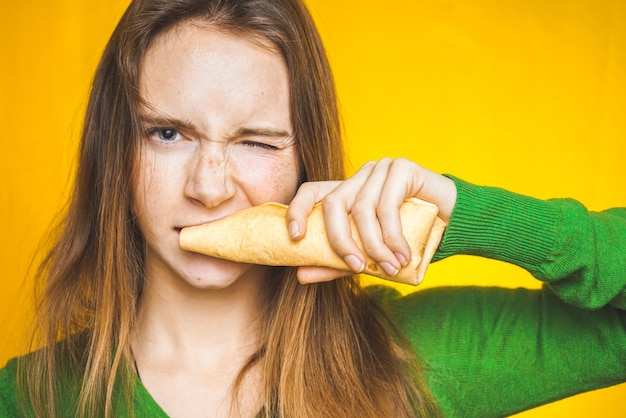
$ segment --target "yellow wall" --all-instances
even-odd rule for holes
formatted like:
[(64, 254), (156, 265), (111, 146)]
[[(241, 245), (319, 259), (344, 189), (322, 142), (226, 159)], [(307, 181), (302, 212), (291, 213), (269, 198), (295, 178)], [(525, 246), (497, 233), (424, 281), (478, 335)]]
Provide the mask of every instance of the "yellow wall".
[[(349, 156), (355, 169), (367, 160), (388, 156), (406, 156), (438, 171), (450, 172), (473, 182), (496, 185), (543, 198), (565, 196), (575, 197), (594, 209), (626, 205), (624, 157), (626, 144), (626, 0), (536, 0), (518, 1), (484, 0), (397, 0), (387, 2), (360, 0), (309, 0), (309, 4), (319, 24), (335, 70), (346, 127)], [(0, 364), (21, 351), (20, 340), (27, 319), (21, 284), (35, 247), (65, 196), (90, 77), (107, 37), (126, 5), (128, 0), (59, 0), (52, 2), (38, 0), (2, 1), (0, 9), (4, 24), (0, 26), (0, 125), (3, 131), (0, 158), (0, 265), (4, 274), (0, 286)], [(531, 287), (536, 285), (526, 273), (515, 267), (468, 257), (460, 257), (432, 265), (425, 286), (448, 284), (481, 284)], [(602, 412), (603, 417), (623, 417), (626, 384), (552, 404), (520, 415), (527, 417), (590, 416)]]

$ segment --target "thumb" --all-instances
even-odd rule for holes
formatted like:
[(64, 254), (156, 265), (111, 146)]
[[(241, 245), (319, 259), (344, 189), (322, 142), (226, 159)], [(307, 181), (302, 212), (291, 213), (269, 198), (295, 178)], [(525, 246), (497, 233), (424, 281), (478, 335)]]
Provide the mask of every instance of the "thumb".
[(354, 272), (334, 269), (326, 267), (310, 266), (302, 266), (297, 268), (297, 279), (302, 284), (310, 284), (331, 281), (343, 277), (354, 274)]

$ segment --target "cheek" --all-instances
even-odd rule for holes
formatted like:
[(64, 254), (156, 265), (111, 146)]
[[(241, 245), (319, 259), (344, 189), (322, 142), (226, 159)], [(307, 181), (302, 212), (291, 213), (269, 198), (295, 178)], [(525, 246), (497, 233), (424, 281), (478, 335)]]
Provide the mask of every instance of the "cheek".
[(295, 165), (288, 167), (283, 167), (276, 170), (273, 177), (274, 181), (272, 185), (274, 197), (272, 200), (276, 201), (280, 203), (287, 204), (291, 201), (295, 194), (297, 189), (299, 176)]
[(139, 228), (145, 236), (146, 232), (146, 226), (149, 224), (148, 219), (150, 215), (148, 210), (151, 206), (148, 200), (151, 195), (150, 186), (151, 182), (150, 177), (147, 172), (147, 168), (144, 160), (140, 162), (138, 162), (133, 181), (133, 198), (132, 202), (133, 208), (133, 212), (136, 218)]
[(254, 164), (243, 168), (242, 177), (246, 178), (245, 182), (248, 184), (248, 194), (253, 204), (256, 205), (271, 201), (288, 204), (295, 194), (299, 183), (298, 166), (295, 157), (291, 157), (278, 159), (275, 161)]
[(168, 185), (171, 181), (172, 175), (170, 164), (162, 159), (157, 157), (154, 153), (144, 152), (138, 160), (133, 181), (133, 203), (135, 214), (141, 217), (151, 216), (151, 210), (160, 205), (164, 202), (168, 202), (167, 196)]

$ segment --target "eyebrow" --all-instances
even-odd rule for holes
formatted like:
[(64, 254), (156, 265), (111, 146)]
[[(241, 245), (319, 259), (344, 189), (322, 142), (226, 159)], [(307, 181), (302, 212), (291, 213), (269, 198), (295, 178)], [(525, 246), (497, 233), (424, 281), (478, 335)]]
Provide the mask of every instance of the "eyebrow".
[(199, 131), (192, 122), (166, 117), (156, 116), (140, 115), (140, 121), (142, 129), (147, 126), (151, 126), (165, 128), (172, 128), (178, 131), (185, 132), (190, 132), (195, 135), (199, 135)]
[[(165, 117), (142, 115), (140, 119), (142, 126), (151, 126), (172, 128), (178, 131), (190, 133), (196, 136), (203, 136), (193, 123), (188, 121)], [(265, 127), (242, 127), (229, 136), (229, 138), (251, 137), (263, 137), (281, 139), (291, 139), (294, 135), (289, 131), (281, 128)]]
[(248, 128), (245, 127), (238, 129), (234, 136), (237, 137), (246, 137), (253, 136), (273, 138), (292, 138), (293, 134), (286, 130), (268, 127), (264, 127)]

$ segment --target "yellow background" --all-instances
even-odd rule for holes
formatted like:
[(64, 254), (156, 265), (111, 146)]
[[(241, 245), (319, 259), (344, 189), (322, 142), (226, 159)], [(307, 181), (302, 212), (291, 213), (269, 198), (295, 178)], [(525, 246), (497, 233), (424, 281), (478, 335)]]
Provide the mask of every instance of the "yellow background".
[[(626, 151), (626, 0), (396, 0), (387, 2), (360, 0), (309, 0), (309, 4), (322, 32), (336, 76), (348, 141), (347, 145), (352, 168), (358, 168), (363, 162), (385, 156), (405, 156), (437, 171), (449, 172), (476, 183), (496, 185), (542, 198), (574, 196), (592, 209), (626, 205), (624, 156)], [(0, 40), (0, 127), (3, 133), (0, 149), (0, 265), (3, 275), (0, 285), (0, 364), (23, 349), (21, 343), (28, 316), (28, 298), (22, 284), (37, 244), (66, 198), (89, 82), (105, 42), (127, 4), (128, 0), (55, 0), (1, 0)], [(537, 285), (523, 270), (501, 263), (459, 256), (431, 266), (425, 286), (448, 284), (477, 284), (532, 287)], [(589, 416), (622, 417), (625, 409), (626, 384), (578, 396), (519, 415), (524, 417)]]

